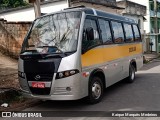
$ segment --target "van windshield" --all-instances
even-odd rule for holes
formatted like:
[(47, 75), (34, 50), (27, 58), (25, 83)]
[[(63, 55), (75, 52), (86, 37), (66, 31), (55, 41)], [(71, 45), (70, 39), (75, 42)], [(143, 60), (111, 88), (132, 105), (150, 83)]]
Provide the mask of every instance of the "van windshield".
[(25, 40), (22, 49), (22, 53), (24, 54), (43, 53), (59, 53), (64, 52), (62, 53), (68, 52), (72, 52), (77, 50), (78, 36), (79, 29), (80, 25), (81, 12), (70, 12), (66, 13), (60, 13), (42, 17), (34, 21), (32, 28)]

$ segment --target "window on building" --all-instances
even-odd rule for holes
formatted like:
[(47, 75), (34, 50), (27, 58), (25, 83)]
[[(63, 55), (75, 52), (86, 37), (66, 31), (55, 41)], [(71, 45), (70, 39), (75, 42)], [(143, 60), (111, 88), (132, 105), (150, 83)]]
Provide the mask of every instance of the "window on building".
[(104, 19), (99, 19), (99, 23), (102, 37), (103, 43), (108, 44), (108, 43), (112, 43), (112, 39), (111, 30), (109, 25), (109, 21), (103, 20)]
[(154, 27), (154, 21), (151, 20), (150, 25), (151, 33), (154, 33), (155, 32)]
[(121, 23), (112, 21), (112, 23), (111, 21), (114, 35), (114, 42), (117, 43), (122, 43), (124, 40), (124, 35), (122, 25)]
[(132, 26), (128, 24), (124, 24), (125, 35), (126, 37), (126, 42), (130, 42), (134, 41), (133, 31), (132, 30)]
[[(101, 42), (99, 38), (99, 34), (97, 25), (96, 20), (92, 19), (86, 19), (85, 21), (83, 33), (82, 48), (84, 50), (86, 50), (98, 45), (102, 43)], [(86, 32), (87, 28), (93, 28), (94, 34), (94, 40), (88, 40), (87, 37)]]
[(152, 2), (150, 5), (150, 10), (152, 10), (153, 12), (154, 8), (154, 4)]
[(135, 41), (140, 41), (141, 39), (140, 38), (140, 34), (137, 26), (135, 25), (133, 25), (133, 28), (135, 37)]

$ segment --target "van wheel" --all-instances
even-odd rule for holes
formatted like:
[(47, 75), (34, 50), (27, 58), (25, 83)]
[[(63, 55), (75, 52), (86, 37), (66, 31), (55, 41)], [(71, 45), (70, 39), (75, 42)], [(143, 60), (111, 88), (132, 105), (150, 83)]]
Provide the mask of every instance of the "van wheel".
[(92, 103), (90, 104), (95, 104), (101, 101), (103, 94), (103, 86), (102, 81), (100, 77), (94, 76), (96, 77), (93, 77), (89, 83), (89, 94), (87, 98), (87, 102)]
[(135, 80), (135, 67), (131, 64), (130, 63), (129, 70), (129, 75), (126, 80), (128, 83), (133, 83)]

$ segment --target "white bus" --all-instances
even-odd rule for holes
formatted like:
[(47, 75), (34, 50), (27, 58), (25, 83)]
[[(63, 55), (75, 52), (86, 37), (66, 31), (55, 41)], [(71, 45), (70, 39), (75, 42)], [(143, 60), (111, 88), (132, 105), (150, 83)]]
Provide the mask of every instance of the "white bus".
[(35, 20), (24, 40), (19, 59), (19, 66), (18, 70), (19, 76), (19, 81), (24, 95), (35, 98), (50, 100), (77, 100), (86, 97), (90, 103), (97, 103), (102, 100), (104, 89), (113, 84), (125, 78), (129, 82), (133, 82), (135, 78), (135, 72), (142, 67), (143, 63), (142, 44), (140, 32), (136, 22), (132, 19), (96, 10), (92, 8), (80, 7), (73, 7), (75, 8), (70, 8), (54, 13), (45, 15)]

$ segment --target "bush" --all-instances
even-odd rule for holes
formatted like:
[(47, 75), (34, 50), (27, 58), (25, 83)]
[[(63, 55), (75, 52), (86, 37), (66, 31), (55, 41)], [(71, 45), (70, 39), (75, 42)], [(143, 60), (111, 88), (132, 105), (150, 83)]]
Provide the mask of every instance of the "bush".
[(0, 7), (1, 9), (8, 8), (14, 8), (28, 5), (28, 3), (27, 3), (22, 0), (0, 0)]

